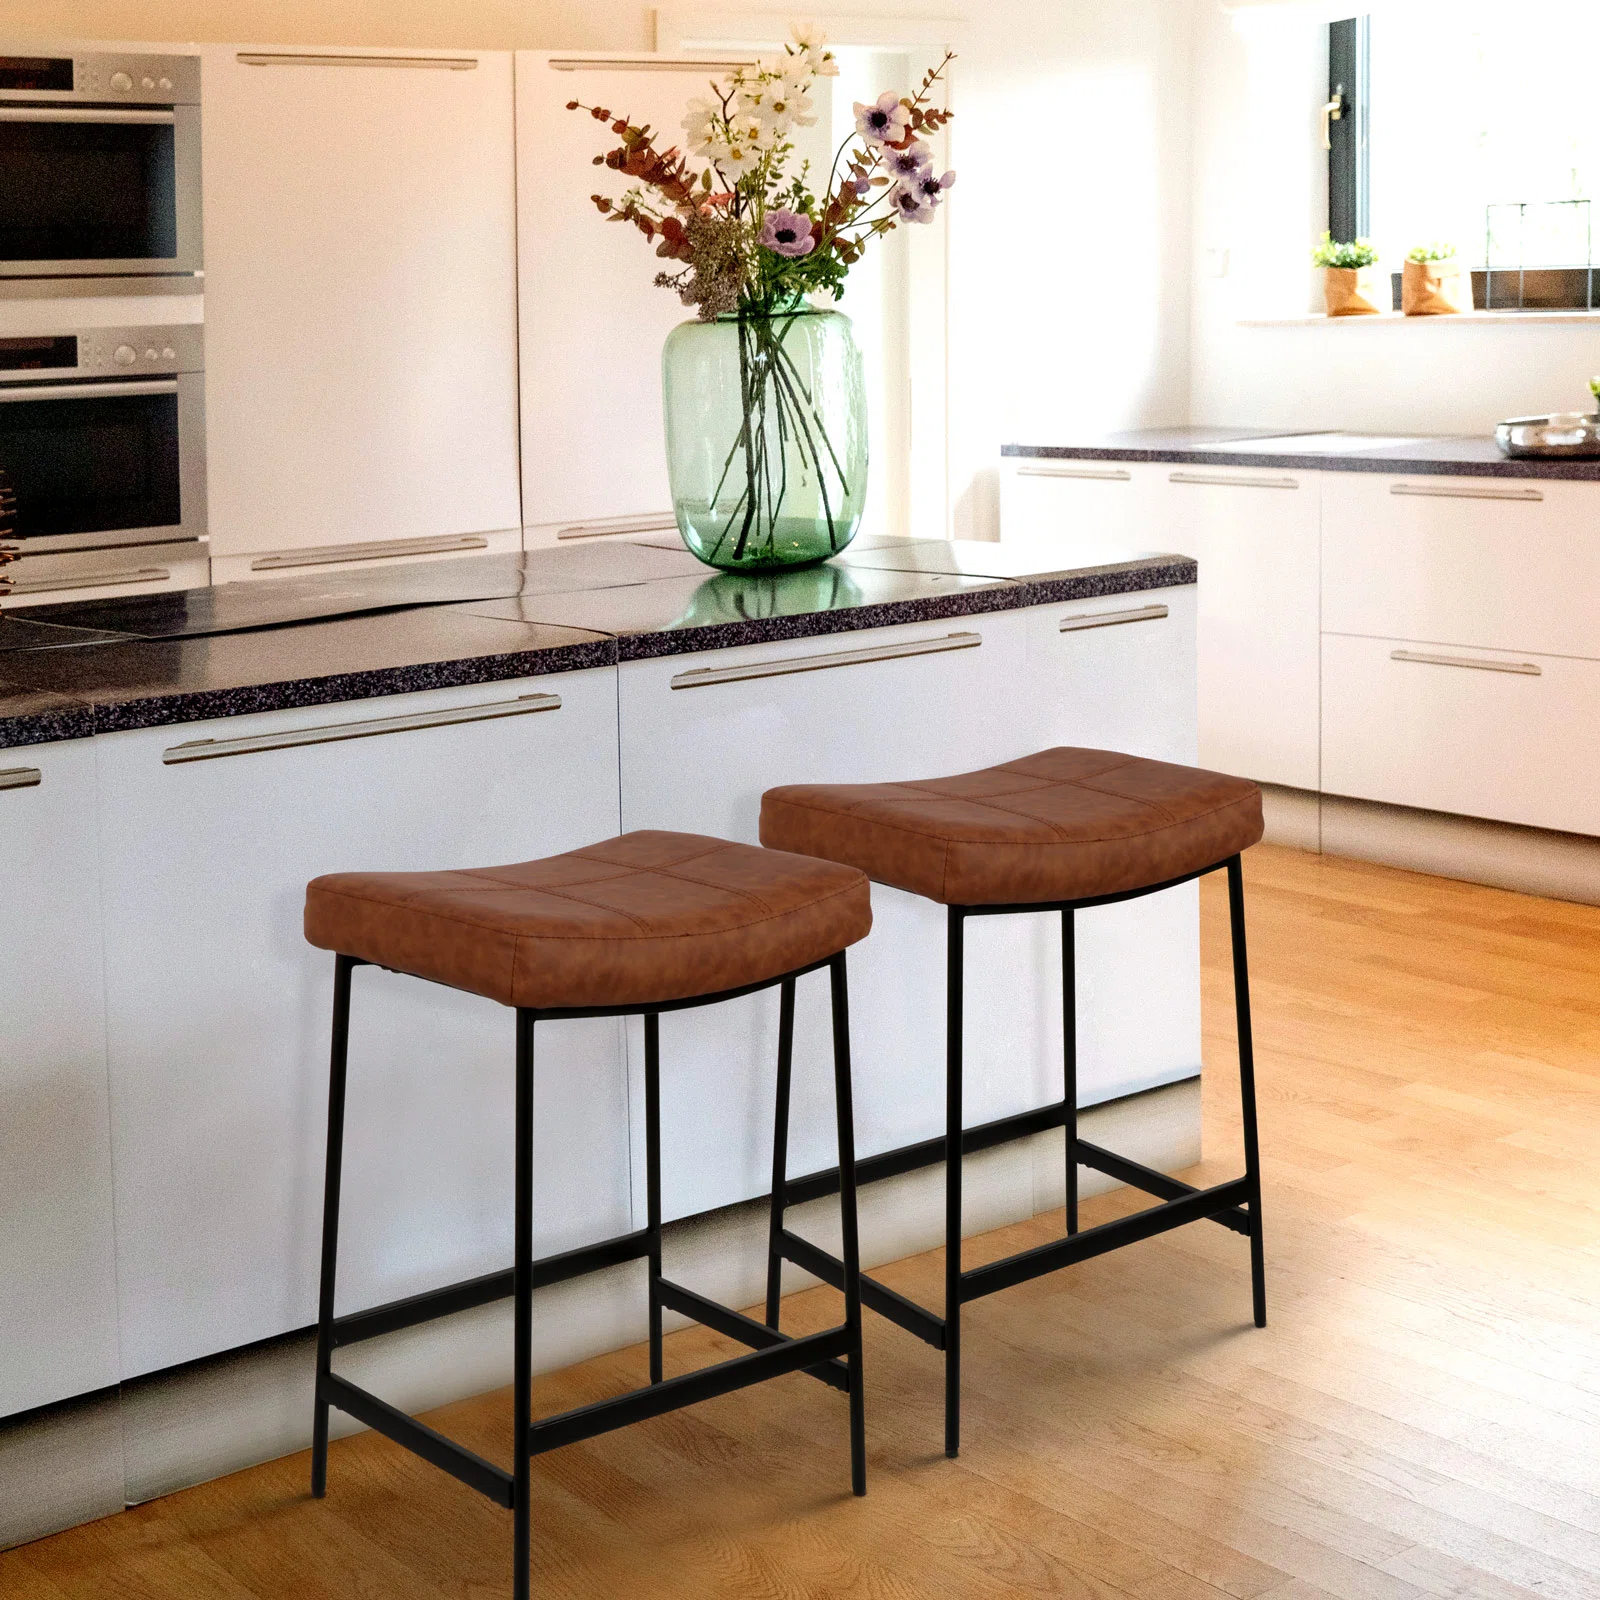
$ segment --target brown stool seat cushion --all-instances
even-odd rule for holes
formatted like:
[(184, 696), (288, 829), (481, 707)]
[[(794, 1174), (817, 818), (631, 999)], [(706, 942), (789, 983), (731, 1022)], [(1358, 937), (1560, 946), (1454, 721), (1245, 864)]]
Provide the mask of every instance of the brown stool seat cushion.
[(335, 874), (314, 879), (306, 891), (305, 934), (312, 945), (479, 994), (507, 1005), (540, 1009), (633, 1006), (696, 997), (763, 982), (830, 956), (866, 936), (871, 924), (869, 881), (855, 868), (696, 835), (642, 830), (545, 860), (475, 870)]
[(1259, 841), (1264, 830), (1258, 785), (1222, 774), (1101, 750), (1057, 747), (993, 768), (946, 778), (903, 783), (785, 786), (763, 796), (759, 835), (765, 845), (859, 867), (874, 880), (950, 905), (1024, 904), (1090, 898), (1154, 885), (1216, 863)]

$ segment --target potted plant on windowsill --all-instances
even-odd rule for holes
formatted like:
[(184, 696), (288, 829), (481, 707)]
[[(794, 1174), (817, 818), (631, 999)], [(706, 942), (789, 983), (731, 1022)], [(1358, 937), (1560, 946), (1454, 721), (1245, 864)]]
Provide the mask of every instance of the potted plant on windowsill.
[(1327, 316), (1376, 315), (1382, 310), (1379, 275), (1376, 270), (1378, 251), (1365, 239), (1342, 242), (1334, 241), (1326, 230), (1313, 252), (1313, 264), (1325, 270), (1324, 287)]
[(1409, 251), (1402, 271), (1402, 310), (1406, 316), (1458, 314), (1473, 310), (1471, 278), (1456, 258), (1456, 246), (1436, 243), (1416, 247)]

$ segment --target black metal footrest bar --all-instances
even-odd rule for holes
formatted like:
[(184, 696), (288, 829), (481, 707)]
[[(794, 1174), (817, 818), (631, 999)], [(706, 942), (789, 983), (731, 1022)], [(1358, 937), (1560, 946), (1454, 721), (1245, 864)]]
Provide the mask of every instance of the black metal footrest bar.
[(1248, 1178), (1241, 1178), (1203, 1190), (1195, 1190), (1165, 1203), (961, 1273), (960, 1294), (963, 1303), (1203, 1218), (1216, 1217), (1251, 1199), (1252, 1184)]
[[(691, 1318), (698, 1323), (755, 1349), (767, 1349), (790, 1341), (790, 1337), (781, 1332), (671, 1281), (661, 1278), (658, 1288), (662, 1306)], [(848, 1393), (851, 1383), (850, 1368), (844, 1361), (834, 1360), (803, 1370), (837, 1389)]]
[[(1057, 1104), (1020, 1113), (962, 1130), (962, 1152), (968, 1155), (1065, 1125), (1066, 1117), (1065, 1105)], [(857, 1187), (880, 1181), (945, 1161), (946, 1139), (942, 1136), (856, 1160), (855, 1169)], [(837, 1166), (785, 1181), (784, 1204), (791, 1207), (835, 1194), (840, 1190)]]
[[(939, 1350), (945, 1349), (945, 1324), (943, 1319), (863, 1273), (859, 1279), (862, 1304)], [(811, 1242), (785, 1229), (778, 1234), (778, 1250), (783, 1257), (834, 1288), (842, 1290), (844, 1285), (844, 1269), (841, 1261)]]
[[(513, 1295), (513, 1271), (509, 1268), (434, 1290), (428, 1291), (361, 1312), (333, 1319), (331, 1345), (336, 1348), (363, 1341), (446, 1315), (492, 1303)], [(533, 1263), (532, 1285), (535, 1290), (585, 1274), (647, 1257), (650, 1247), (648, 1230), (639, 1231), (551, 1256)]]
[(508, 1509), (513, 1506), (513, 1478), (509, 1473), (337, 1375), (329, 1374), (320, 1383), (318, 1396)]
[(843, 1326), (793, 1339), (781, 1336), (779, 1344), (532, 1423), (531, 1453), (537, 1454), (623, 1427), (787, 1373), (812, 1368), (849, 1353), (850, 1331)]
[[(1163, 1200), (1173, 1200), (1205, 1192), (1165, 1174), (1083, 1140), (1075, 1141), (1078, 1163)], [(1210, 1219), (1243, 1235), (1249, 1236), (1251, 1224), (1248, 1212), (1238, 1208), (1208, 1214)]]

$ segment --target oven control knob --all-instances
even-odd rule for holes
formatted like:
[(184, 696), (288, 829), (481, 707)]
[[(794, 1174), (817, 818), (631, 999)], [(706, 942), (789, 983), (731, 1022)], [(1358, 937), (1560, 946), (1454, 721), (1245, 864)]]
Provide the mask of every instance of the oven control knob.
[(156, 86), (155, 80), (149, 76), (142, 78), (142, 87), (146, 90), (153, 90)]
[(159, 81), (159, 87), (163, 90), (171, 90), (173, 87), (173, 81), (168, 77), (163, 76)]
[(112, 74), (109, 81), (112, 89), (123, 92), (130, 91), (133, 86), (133, 80), (127, 72), (120, 70)]
[(169, 346), (162, 349), (161, 354), (162, 360), (169, 361), (176, 361), (176, 353), (173, 347)]
[(126, 344), (121, 344), (113, 351), (113, 359), (117, 364), (125, 366), (133, 364), (137, 358), (137, 353), (134, 348)]
[(156, 348), (150, 346), (144, 353), (145, 359), (153, 362), (159, 359), (159, 354)]

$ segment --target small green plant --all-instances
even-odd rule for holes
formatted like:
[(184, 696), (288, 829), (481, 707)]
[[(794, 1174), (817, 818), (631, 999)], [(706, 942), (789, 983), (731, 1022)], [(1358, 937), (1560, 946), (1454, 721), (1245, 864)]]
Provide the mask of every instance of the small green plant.
[(1597, 402), (1600, 402), (1600, 375), (1592, 377), (1589, 381), (1589, 387)]
[(1435, 242), (1416, 246), (1409, 251), (1406, 259), (1413, 262), (1422, 263), (1452, 260), (1456, 255), (1458, 248), (1453, 244)]
[(1352, 269), (1370, 266), (1378, 260), (1378, 251), (1367, 239), (1361, 239), (1345, 242), (1333, 241), (1330, 232), (1326, 231), (1313, 251), (1313, 264), (1319, 267)]

